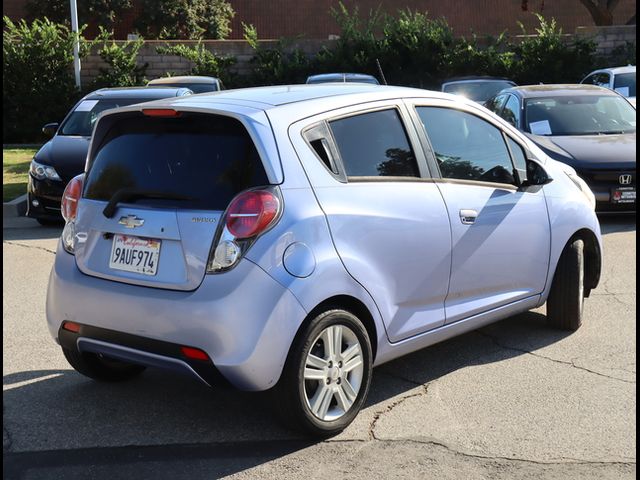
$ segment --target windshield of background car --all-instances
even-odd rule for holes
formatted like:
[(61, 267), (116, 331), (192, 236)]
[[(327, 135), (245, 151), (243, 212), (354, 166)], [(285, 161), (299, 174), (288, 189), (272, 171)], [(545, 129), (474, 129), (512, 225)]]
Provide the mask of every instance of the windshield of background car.
[(621, 94), (626, 97), (636, 97), (636, 72), (623, 74), (615, 75), (614, 80), (614, 89)]
[(125, 99), (112, 99), (90, 100), (84, 100), (78, 104), (71, 114), (61, 126), (58, 134), (60, 135), (91, 136), (94, 124), (102, 111), (148, 101), (151, 99), (129, 98)]
[(514, 86), (513, 83), (506, 81), (478, 81), (476, 82), (467, 82), (453, 83), (445, 85), (443, 91), (449, 93), (460, 95), (477, 102), (485, 102), (502, 90)]
[(96, 200), (108, 201), (120, 189), (131, 189), (164, 193), (168, 195), (187, 197), (186, 201), (150, 199), (141, 199), (136, 203), (189, 209), (224, 210), (235, 195), (248, 188), (265, 185), (269, 183), (262, 163), (252, 139), (242, 123), (235, 119), (219, 115), (191, 114), (184, 113), (176, 118), (148, 117), (138, 114), (117, 120), (107, 133), (90, 161), (86, 178), (85, 197)]
[(636, 111), (625, 99), (614, 95), (574, 95), (525, 99), (525, 131), (538, 135), (555, 135), (559, 136), (632, 133), (636, 131)]

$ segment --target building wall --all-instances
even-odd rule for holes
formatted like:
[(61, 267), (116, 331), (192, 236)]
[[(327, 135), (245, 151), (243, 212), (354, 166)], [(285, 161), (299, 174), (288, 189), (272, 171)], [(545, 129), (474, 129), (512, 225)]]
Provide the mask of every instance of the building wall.
[[(495, 35), (506, 30), (513, 36), (521, 33), (517, 22), (522, 22), (530, 33), (538, 23), (532, 12), (541, 12), (546, 18), (554, 17), (566, 33), (573, 33), (577, 27), (594, 25), (585, 7), (577, 0), (528, 0), (528, 12), (521, 11), (522, 0), (342, 0), (350, 10), (357, 6), (362, 16), (382, 5), (385, 12), (394, 13), (399, 9), (408, 8), (415, 11), (426, 12), (433, 18), (444, 17), (457, 35), (469, 35), (472, 31), (479, 35)], [(252, 24), (257, 28), (260, 38), (273, 39), (284, 37), (325, 38), (339, 34), (338, 26), (329, 11), (339, 5), (339, 0), (229, 0), (236, 12), (233, 22), (231, 39), (242, 39), (242, 23)], [(133, 32), (133, 20), (141, 11), (141, 0), (132, 0), (134, 8), (125, 14), (115, 28), (116, 37), (124, 39), (128, 33)], [(636, 12), (635, 0), (621, 0), (614, 12), (614, 23), (624, 25)], [(24, 13), (24, 6), (28, 0), (3, 0), (3, 14), (18, 20)], [(96, 32), (96, 26), (90, 25), (88, 33)]]

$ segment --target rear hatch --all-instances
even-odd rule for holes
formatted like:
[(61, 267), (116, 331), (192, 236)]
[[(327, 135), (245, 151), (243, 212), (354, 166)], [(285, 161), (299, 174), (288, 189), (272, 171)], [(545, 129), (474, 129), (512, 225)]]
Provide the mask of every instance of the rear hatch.
[(78, 268), (85, 274), (125, 283), (178, 290), (195, 290), (203, 280), (212, 243), (224, 211), (234, 196), (248, 188), (270, 184), (256, 146), (244, 125), (234, 117), (183, 111), (173, 116), (170, 109), (167, 116), (151, 116), (132, 111), (110, 115), (108, 121), (101, 122), (95, 132), (76, 223), (76, 260)]

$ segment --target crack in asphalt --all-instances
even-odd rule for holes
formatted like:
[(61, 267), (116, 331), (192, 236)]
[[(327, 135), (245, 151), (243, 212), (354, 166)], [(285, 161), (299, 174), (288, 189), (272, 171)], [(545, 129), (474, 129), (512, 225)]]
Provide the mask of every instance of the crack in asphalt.
[(636, 384), (636, 381), (629, 380), (604, 374), (575, 364), (573, 360), (569, 361), (561, 360), (539, 354), (526, 349), (506, 345), (501, 343), (497, 337), (480, 330), (476, 330), (477, 333), (490, 339), (498, 346), (504, 349), (509, 350), (516, 351), (528, 354), (538, 358), (544, 359), (556, 363), (570, 366), (576, 369), (613, 380), (631, 384)]
[(28, 245), (16, 242), (11, 241), (3, 240), (3, 243), (6, 244), (23, 247), (25, 248), (42, 250), (49, 253), (56, 254), (55, 250), (48, 249), (48, 248), (35, 245)]
[(558, 458), (556, 461), (545, 461), (516, 457), (511, 457), (475, 454), (458, 450), (442, 442), (433, 440), (423, 440), (415, 438), (391, 439), (381, 439), (375, 438), (374, 441), (394, 443), (392, 442), (409, 443), (415, 443), (427, 445), (433, 445), (441, 447), (454, 454), (477, 459), (488, 460), (498, 460), (522, 462), (531, 463), (541, 465), (562, 465), (566, 464), (577, 465), (635, 465), (636, 461), (631, 461), (625, 462), (616, 460), (614, 461), (593, 461), (563, 457)]
[[(368, 434), (369, 440), (380, 440), (375, 436), (375, 431), (376, 425), (379, 419), (384, 415), (389, 413), (398, 406), (405, 402), (406, 400), (420, 396), (427, 395), (430, 382), (425, 384), (420, 384), (421, 390), (418, 392), (406, 395), (388, 405), (382, 410), (379, 411), (374, 414), (374, 417), (371, 422), (368, 429)], [(417, 382), (410, 382), (415, 384)]]

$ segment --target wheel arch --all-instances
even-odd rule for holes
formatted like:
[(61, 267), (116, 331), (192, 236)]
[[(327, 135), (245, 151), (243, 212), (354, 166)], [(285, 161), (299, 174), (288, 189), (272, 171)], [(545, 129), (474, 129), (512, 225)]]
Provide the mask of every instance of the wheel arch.
[(295, 344), (301, 333), (310, 321), (322, 312), (333, 309), (340, 309), (345, 310), (355, 315), (363, 324), (366, 330), (370, 340), (372, 352), (372, 362), (375, 362), (378, 346), (378, 330), (373, 316), (368, 307), (360, 300), (350, 295), (335, 295), (324, 300), (314, 307), (307, 315), (298, 328), (292, 344)]
[(585, 297), (588, 297), (592, 289), (595, 289), (599, 283), (602, 266), (602, 254), (599, 241), (595, 233), (591, 229), (584, 228), (579, 230), (568, 240), (567, 245), (580, 238), (584, 244), (585, 276)]

